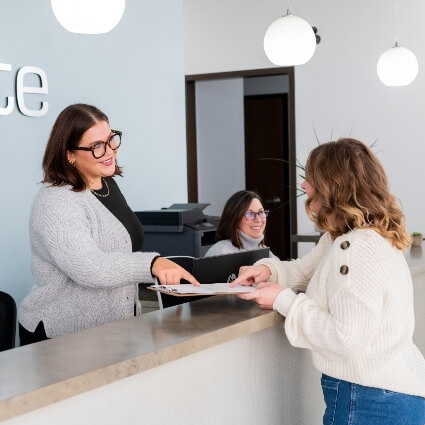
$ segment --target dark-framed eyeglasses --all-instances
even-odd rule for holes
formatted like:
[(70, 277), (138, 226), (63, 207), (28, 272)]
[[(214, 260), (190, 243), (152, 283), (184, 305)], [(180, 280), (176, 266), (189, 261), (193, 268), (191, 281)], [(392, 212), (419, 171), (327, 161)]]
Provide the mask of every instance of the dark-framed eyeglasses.
[(257, 215), (258, 215), (259, 218), (263, 219), (268, 217), (269, 211), (270, 210), (262, 210), (257, 212), (251, 211), (247, 211), (244, 215), (247, 220), (255, 220)]
[(91, 151), (94, 158), (98, 159), (104, 156), (106, 152), (106, 146), (108, 145), (111, 149), (115, 151), (119, 148), (121, 144), (122, 132), (117, 130), (111, 130), (111, 135), (106, 142), (102, 141), (98, 141), (94, 143), (89, 147), (76, 147), (71, 150), (76, 150)]

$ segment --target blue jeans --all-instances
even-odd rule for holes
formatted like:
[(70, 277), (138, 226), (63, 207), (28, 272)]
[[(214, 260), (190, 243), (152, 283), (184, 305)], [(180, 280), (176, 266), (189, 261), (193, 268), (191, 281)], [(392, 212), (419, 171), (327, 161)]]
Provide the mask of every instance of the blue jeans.
[(323, 374), (321, 381), (326, 407), (325, 413), (323, 419), (323, 425), (425, 425), (425, 398), (395, 392), (376, 388), (368, 387), (333, 378)]

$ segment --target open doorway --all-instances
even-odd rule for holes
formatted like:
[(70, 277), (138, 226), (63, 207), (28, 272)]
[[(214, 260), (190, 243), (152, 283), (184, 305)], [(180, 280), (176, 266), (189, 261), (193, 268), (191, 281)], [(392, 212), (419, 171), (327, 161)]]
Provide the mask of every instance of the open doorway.
[(296, 198), (294, 72), (293, 68), (272, 68), (274, 69), (253, 70), (186, 76), (187, 169), (189, 202), (210, 202), (214, 204), (208, 214), (219, 215), (228, 197), (237, 190), (246, 188), (258, 192), (263, 199), (265, 208), (271, 211), (266, 228), (266, 242), (274, 253), (282, 259), (295, 258), (297, 254), (297, 245), (291, 243), (291, 235), (297, 234), (296, 209)]

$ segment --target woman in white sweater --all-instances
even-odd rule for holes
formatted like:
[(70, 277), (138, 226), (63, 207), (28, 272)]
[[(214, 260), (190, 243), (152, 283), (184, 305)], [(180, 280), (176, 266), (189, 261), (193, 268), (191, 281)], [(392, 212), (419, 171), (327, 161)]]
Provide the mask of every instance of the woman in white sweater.
[(414, 328), (413, 293), (411, 276), (402, 251), (409, 246), (410, 238), (405, 229), (404, 217), (393, 196), (389, 193), (386, 175), (378, 159), (365, 144), (353, 139), (341, 139), (335, 142), (321, 144), (311, 152), (306, 165), (306, 179), (302, 185), (308, 196), (306, 210), (311, 219), (326, 232), (311, 253), (296, 261), (282, 262), (271, 259), (260, 260), (256, 265), (243, 269), (233, 285), (256, 283), (257, 291), (240, 297), (253, 300), (265, 308), (273, 308), (285, 317), (285, 333), (293, 346), (311, 349), (314, 364), (322, 374), (322, 386), (326, 407), (323, 423), (327, 425), (383, 425), (425, 425), (425, 359), (412, 340)]
[(44, 183), (33, 202), (30, 219), (30, 236), (34, 285), (18, 309), (19, 330), (21, 345), (39, 341), (140, 314), (141, 310), (138, 294), (138, 282), (152, 282), (155, 275), (164, 284), (179, 284), (181, 277), (196, 285), (200, 284), (183, 268), (154, 252), (141, 252), (143, 241), (143, 230), (140, 222), (127, 204), (113, 177), (122, 174), (116, 159), (122, 136), (121, 131), (111, 130), (107, 116), (93, 105), (77, 104), (65, 108), (57, 118), (49, 138), (43, 159)]
[[(216, 238), (217, 242), (206, 252), (205, 256), (210, 256), (234, 253), (236, 252), (253, 250), (265, 247), (264, 238), (264, 234), (269, 211), (264, 209), (261, 198), (257, 193), (247, 190), (240, 190), (232, 195), (226, 202), (216, 232)], [(270, 257), (277, 258), (274, 254), (270, 252)]]

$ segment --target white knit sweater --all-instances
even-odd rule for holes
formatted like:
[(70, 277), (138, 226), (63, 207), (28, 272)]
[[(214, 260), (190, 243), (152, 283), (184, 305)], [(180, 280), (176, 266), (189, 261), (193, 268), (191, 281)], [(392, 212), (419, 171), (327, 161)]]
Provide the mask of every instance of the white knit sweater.
[(274, 303), (273, 308), (286, 317), (285, 330), (290, 343), (297, 347), (311, 349), (314, 364), (322, 373), (357, 384), (425, 397), (425, 359), (412, 340), (414, 328), (413, 289), (410, 272), (402, 252), (392, 246), (388, 241), (373, 230), (358, 229), (339, 237), (333, 241), (328, 233), (324, 234), (311, 253), (300, 259), (289, 262), (282, 262), (271, 259), (262, 259), (256, 264), (266, 264), (273, 271), (270, 280), (288, 288), (279, 294)]
[(128, 317), (134, 314), (134, 305), (140, 313), (140, 305), (138, 301), (137, 282), (153, 282), (150, 270), (151, 261), (158, 253), (132, 252), (131, 238), (124, 226), (89, 190), (74, 193), (69, 186), (60, 187), (42, 186), (33, 203), (30, 220), (30, 237), (32, 256), (32, 270), (35, 282), (30, 292), (19, 307), (18, 320), (28, 331), (33, 332), (40, 321), (43, 321), (47, 337), (53, 337)]

